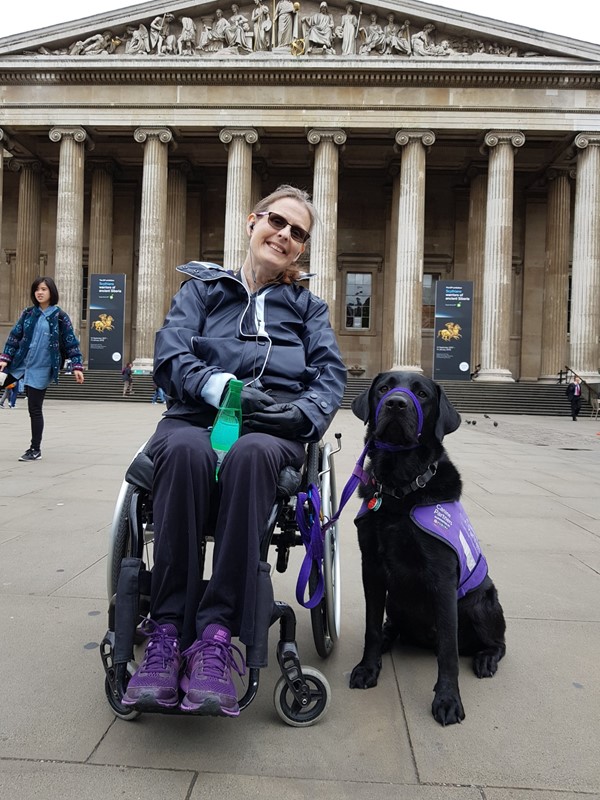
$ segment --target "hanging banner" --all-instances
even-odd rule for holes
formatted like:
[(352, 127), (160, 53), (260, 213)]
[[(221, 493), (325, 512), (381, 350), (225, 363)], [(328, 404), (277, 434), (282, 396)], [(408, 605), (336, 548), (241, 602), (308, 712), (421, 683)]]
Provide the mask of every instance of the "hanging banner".
[(89, 313), (88, 318), (89, 340), (88, 361), (89, 369), (116, 370), (120, 371), (123, 365), (125, 298), (125, 274), (91, 274), (89, 284)]
[(433, 379), (438, 380), (469, 380), (472, 371), (471, 366), (472, 308), (473, 281), (437, 281), (436, 288), (434, 342), (433, 367)]

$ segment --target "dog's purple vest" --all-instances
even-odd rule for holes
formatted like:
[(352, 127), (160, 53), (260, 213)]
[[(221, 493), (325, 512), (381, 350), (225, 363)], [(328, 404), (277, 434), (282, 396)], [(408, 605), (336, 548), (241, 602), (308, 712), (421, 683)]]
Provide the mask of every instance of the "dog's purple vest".
[(456, 553), (459, 563), (459, 577), (457, 593), (458, 599), (479, 586), (487, 575), (488, 569), (486, 560), (481, 551), (480, 544), (476, 536), (469, 519), (462, 505), (459, 501), (428, 505), (414, 506), (409, 514), (421, 530), (434, 536), (449, 545)]

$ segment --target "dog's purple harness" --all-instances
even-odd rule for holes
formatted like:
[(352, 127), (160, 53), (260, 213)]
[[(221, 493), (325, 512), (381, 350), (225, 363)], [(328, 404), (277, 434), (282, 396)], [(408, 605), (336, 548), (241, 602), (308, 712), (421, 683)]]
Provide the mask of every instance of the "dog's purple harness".
[(427, 533), (436, 537), (452, 548), (457, 556), (459, 564), (459, 576), (457, 592), (458, 599), (479, 586), (486, 577), (488, 570), (487, 563), (469, 519), (462, 505), (459, 501), (441, 503), (434, 505), (417, 505), (412, 508), (410, 514), (411, 518), (420, 529)]
[[(391, 452), (397, 452), (418, 447), (423, 425), (423, 413), (416, 395), (407, 388), (397, 387), (385, 393), (380, 400), (375, 411), (375, 423), (378, 418), (383, 403), (392, 393), (402, 393), (408, 395), (413, 402), (417, 415), (417, 426), (416, 443), (407, 446), (395, 445), (371, 438), (367, 442), (342, 493), (338, 509), (330, 519), (321, 522), (321, 502), (317, 485), (310, 484), (306, 493), (298, 492), (296, 508), (296, 520), (306, 552), (298, 577), (296, 589), (296, 598), (300, 605), (312, 609), (320, 603), (324, 592), (324, 580), (322, 571), (323, 547), (325, 533), (338, 519), (344, 507), (360, 483), (367, 484), (371, 478), (363, 467), (370, 446)], [(313, 565), (317, 573), (317, 585), (312, 595), (305, 602), (304, 597)]]

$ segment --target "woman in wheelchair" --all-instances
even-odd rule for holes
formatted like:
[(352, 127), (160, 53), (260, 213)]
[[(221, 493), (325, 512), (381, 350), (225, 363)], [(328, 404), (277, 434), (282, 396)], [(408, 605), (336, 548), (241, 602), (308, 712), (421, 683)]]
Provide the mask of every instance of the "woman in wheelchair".
[[(286, 184), (260, 201), (246, 219), (249, 250), (240, 271), (227, 271), (211, 263), (192, 262), (177, 269), (188, 278), (174, 298), (162, 329), (156, 335), (154, 380), (169, 397), (168, 407), (148, 447), (154, 463), (153, 496), (155, 537), (147, 647), (142, 662), (128, 684), (122, 705), (146, 711), (174, 708), (201, 715), (237, 716), (240, 709), (231, 670), (242, 674), (246, 668), (240, 650), (230, 642), (234, 635), (249, 649), (260, 632), (254, 629), (260, 554), (260, 535), (275, 501), (277, 477), (284, 466), (302, 467), (306, 443), (320, 439), (340, 406), (347, 374), (330, 324), (327, 304), (298, 283), (301, 276), (296, 264), (306, 247), (317, 214), (306, 192)], [(242, 394), (243, 433), (225, 456), (215, 481), (217, 457), (210, 444), (210, 429), (229, 381), (235, 378), (244, 382)], [(213, 570), (207, 586), (203, 584), (200, 563), (204, 538), (209, 531), (214, 537)]]

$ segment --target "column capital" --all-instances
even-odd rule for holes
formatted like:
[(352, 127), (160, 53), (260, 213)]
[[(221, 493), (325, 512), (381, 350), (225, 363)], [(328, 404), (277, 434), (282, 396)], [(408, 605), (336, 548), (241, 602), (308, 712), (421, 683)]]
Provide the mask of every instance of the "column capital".
[(486, 132), (484, 139), (484, 146), (491, 148), (501, 144), (509, 144), (516, 148), (522, 147), (525, 143), (526, 139), (524, 134), (517, 130), (494, 130)]
[(547, 169), (545, 176), (547, 182), (552, 182), (563, 176), (572, 180), (576, 179), (576, 169), (571, 166), (552, 166)]
[(43, 171), (43, 165), (39, 160), (31, 158), (25, 158), (13, 157), (6, 161), (8, 169), (13, 172), (19, 172), (23, 170), (30, 170), (31, 172), (40, 173)]
[(341, 129), (329, 129), (312, 129), (307, 132), (307, 141), (312, 145), (318, 144), (322, 141), (330, 141), (339, 146), (344, 145), (347, 139), (347, 134)]
[(85, 143), (88, 150), (94, 150), (95, 144), (91, 139), (85, 129), (80, 126), (58, 126), (52, 128), (49, 132), (49, 137), (52, 142), (58, 143), (64, 138), (71, 138), (78, 143)]
[(191, 174), (192, 170), (192, 164), (186, 159), (169, 159), (169, 171), (173, 171), (181, 173), (183, 175), (187, 175)]
[(231, 143), (235, 139), (243, 138), (247, 144), (256, 144), (258, 141), (258, 132), (253, 128), (224, 128), (219, 133), (219, 140), (226, 145)]
[(172, 132), (169, 128), (159, 127), (139, 127), (134, 132), (133, 136), (135, 141), (144, 144), (149, 138), (152, 139), (157, 138), (162, 144), (169, 144), (173, 142), (173, 136)]
[(113, 159), (104, 157), (97, 157), (95, 158), (86, 159), (85, 169), (89, 172), (100, 171), (105, 172), (110, 175), (114, 175), (118, 171), (118, 167), (116, 163)]
[(396, 132), (395, 137), (395, 143), (399, 146), (404, 146), (410, 143), (411, 141), (420, 140), (423, 145), (428, 147), (434, 144), (436, 140), (434, 132), (426, 129), (419, 130), (415, 129), (401, 129)]
[(573, 143), (575, 147), (583, 150), (589, 146), (596, 146), (600, 145), (600, 132), (580, 132), (575, 138)]

